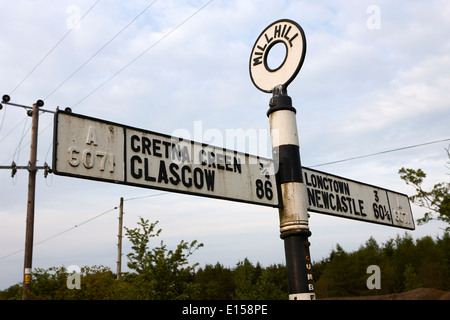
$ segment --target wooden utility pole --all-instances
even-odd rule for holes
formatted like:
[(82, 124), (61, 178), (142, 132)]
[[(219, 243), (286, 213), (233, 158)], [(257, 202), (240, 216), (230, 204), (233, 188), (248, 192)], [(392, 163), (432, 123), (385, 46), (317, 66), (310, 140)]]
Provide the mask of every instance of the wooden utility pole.
[(120, 200), (119, 222), (118, 237), (118, 250), (117, 269), (117, 278), (115, 279), (119, 280), (120, 278), (121, 271), (122, 243), (122, 238), (123, 218), (123, 197), (121, 197)]
[(42, 100), (38, 100), (33, 106), (32, 111), (31, 109), (32, 122), (31, 145), (30, 150), (29, 175), (28, 192), (27, 213), (26, 226), (25, 247), (24, 266), (24, 274), (23, 283), (22, 300), (30, 300), (31, 280), (33, 246), (34, 224), (35, 195), (36, 175), (37, 170), (36, 166), (37, 156), (38, 132), (39, 112), (39, 107), (42, 107), (44, 104)]

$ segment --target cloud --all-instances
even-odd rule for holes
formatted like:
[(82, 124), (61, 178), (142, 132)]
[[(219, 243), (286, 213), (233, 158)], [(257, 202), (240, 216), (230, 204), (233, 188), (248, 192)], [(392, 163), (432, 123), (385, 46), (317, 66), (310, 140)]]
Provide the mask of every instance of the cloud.
[[(187, 129), (193, 137), (196, 121), (201, 121), (203, 133), (221, 132), (224, 138), (227, 131), (268, 130), (269, 123), (266, 113), (271, 95), (262, 93), (251, 84), (248, 68), (251, 48), (261, 31), (272, 22), (282, 18), (290, 18), (300, 23), (305, 31), (308, 49), (305, 62), (299, 74), (288, 89), (296, 109), (303, 165), (312, 165), (448, 137), (449, 42), (448, 38), (450, 5), (445, 1), (377, 2), (380, 12), (380, 29), (369, 29), (367, 25), (369, 1), (326, 2), (296, 1), (215, 1), (184, 23), (180, 24), (208, 1), (158, 1), (108, 45), (45, 101), (45, 109), (72, 106), (74, 112), (166, 134)], [(198, 240), (206, 244), (197, 258), (206, 263), (223, 262), (230, 266), (247, 256), (268, 264), (283, 262), (284, 253), (279, 235), (278, 211), (274, 209), (224, 201), (172, 194), (165, 196), (126, 202), (125, 217), (126, 225), (134, 225), (139, 215), (162, 222), (164, 240), (176, 245), (180, 240)], [(0, 59), (3, 75), (0, 79), (2, 94), (10, 92), (69, 30), (67, 24), (76, 12), (67, 9), (75, 4), (82, 14), (86, 13), (94, 1), (21, 1), (2, 2), (2, 30)], [(12, 102), (30, 104), (50, 93), (144, 9), (151, 1), (101, 1), (12, 95)], [(37, 194), (36, 241), (47, 238), (118, 205), (119, 197), (130, 198), (148, 195), (157, 191), (51, 175), (46, 181), (39, 170)], [(117, 210), (36, 247), (34, 266), (109, 264), (115, 270), (117, 230)], [(429, 174), (431, 184), (446, 179), (444, 143), (393, 154), (324, 167), (323, 171), (407, 193), (412, 191), (399, 179), (397, 172), (402, 166), (420, 167)], [(28, 171), (19, 171), (13, 181), (9, 170), (2, 170), (0, 189), (1, 214), (4, 218), (0, 231), (1, 255), (23, 248)], [(402, 231), (381, 226), (366, 226), (357, 222), (313, 214), (311, 218), (313, 259), (324, 257), (337, 242), (356, 246), (375, 234), (378, 241)], [(0, 130), (0, 165), (9, 165), (14, 158), (24, 166), (28, 160), (30, 136), (26, 131), (31, 120), (22, 109), (5, 106), (0, 113), (5, 120)], [(39, 164), (52, 161), (52, 114), (41, 114), (38, 153)], [(22, 279), (23, 257), (19, 254), (0, 262), (2, 271), (9, 270), (0, 277), (0, 289)], [(434, 233), (439, 229), (435, 226), (426, 230)], [(20, 155), (16, 150), (21, 140)]]
[[(410, 121), (417, 121), (416, 119), (430, 113), (439, 113), (448, 111), (449, 105), (450, 95), (447, 89), (450, 83), (450, 56), (440, 56), (436, 57), (431, 57), (407, 71), (399, 71), (395, 77), (391, 80), (389, 88), (375, 91), (358, 99), (358, 103), (365, 106), (359, 109), (345, 124), (342, 131), (348, 133), (381, 130), (388, 130), (395, 127), (397, 123), (403, 123), (406, 127)], [(423, 130), (427, 127), (424, 125)]]

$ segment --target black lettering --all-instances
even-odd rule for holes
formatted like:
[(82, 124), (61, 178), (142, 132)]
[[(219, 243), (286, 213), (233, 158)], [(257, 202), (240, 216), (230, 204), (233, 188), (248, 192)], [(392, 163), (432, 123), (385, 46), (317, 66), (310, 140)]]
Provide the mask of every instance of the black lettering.
[(217, 154), (217, 168), (223, 170), (225, 169), (224, 164), (223, 166), (224, 160), (224, 155), (222, 154)]
[(179, 166), (177, 164), (173, 163), (172, 162), (169, 166), (170, 173), (174, 176), (169, 178), (170, 182), (174, 185), (178, 185), (178, 184), (180, 181), (180, 177), (177, 171), (179, 168)]
[(323, 185), (323, 189), (328, 190), (329, 188), (328, 183), (329, 179), (327, 178), (323, 178), (322, 181), (323, 179), (322, 183)]
[(349, 195), (350, 195), (350, 192), (349, 185), (350, 184), (346, 183), (344, 185), (344, 194)]
[(241, 172), (241, 163), (239, 158), (235, 157), (234, 158), (234, 172), (237, 172), (237, 170), (240, 174)]
[(161, 147), (160, 144), (161, 144), (161, 140), (155, 139), (153, 139), (153, 155), (158, 157), (162, 157), (162, 155), (159, 151)]
[(317, 176), (313, 174), (312, 176), (311, 174), (311, 179), (312, 185), (314, 188), (317, 187)]
[[(349, 201), (348, 202), (348, 208), (351, 214), (352, 212), (353, 214), (352, 207), (352, 199), (349, 197), (345, 197), (345, 200)], [(341, 197), (344, 198), (344, 196)]]
[(144, 179), (147, 181), (155, 182), (156, 180), (156, 178), (149, 175), (149, 163), (148, 158), (145, 158), (144, 161)]
[(362, 200), (358, 200), (359, 207), (361, 215), (362, 216), (367, 216), (367, 214), (363, 212), (364, 207), (363, 204), (364, 206), (364, 201)]
[(183, 166), (181, 170), (182, 180), (183, 185), (188, 188), (192, 186), (192, 179), (190, 176), (186, 181), (186, 171), (190, 173), (191, 173), (191, 168), (188, 166)]
[(268, 34), (265, 34), (265, 38), (267, 43), (269, 43), (274, 39), (272, 38), (269, 39), (267, 35)]
[(159, 184), (162, 180), (163, 181), (167, 184), (169, 182), (168, 179), (167, 172), (165, 164), (166, 163), (162, 160), (160, 160), (160, 163), (158, 177), (158, 182)]
[(290, 47), (292, 47), (293, 46), (292, 41), (300, 34), (296, 33), (289, 41)]
[(141, 163), (142, 163), (142, 161), (140, 157), (136, 155), (134, 156), (132, 156), (130, 160), (131, 164), (131, 174), (133, 178), (138, 179), (142, 178), (142, 169), (139, 168), (136, 172), (136, 162)]
[(320, 192), (319, 190), (315, 190), (315, 194), (317, 205), (317, 207), (322, 208), (323, 208), (323, 205), (319, 202), (321, 201)]
[(171, 157), (174, 161), (175, 157), (177, 161), (181, 160), (181, 156), (180, 147), (179, 145), (172, 144), (172, 155)]
[(277, 26), (275, 26), (274, 34), (274, 38), (276, 38), (280, 37), (281, 29), (281, 25)]
[(345, 214), (348, 210), (348, 206), (346, 202), (346, 199), (343, 195), (341, 198), (342, 209), (344, 213), (345, 211)]
[(231, 157), (227, 155), (225, 155), (225, 165), (226, 171), (233, 171), (233, 168), (231, 166)]
[(361, 215), (359, 211), (357, 210), (356, 205), (355, 199), (351, 199), (354, 213), (356, 215)]
[(307, 173), (305, 170), (304, 174), (305, 178), (305, 183), (307, 186), (311, 186), (311, 183), (309, 182)]
[(203, 159), (203, 155), (206, 153), (203, 149), (199, 151), (199, 158), (201, 165), (205, 165), (208, 163)]
[[(290, 40), (288, 36), (289, 33), (292, 27), (293, 26), (289, 26), (289, 27), (286, 32), (285, 34), (284, 32), (284, 28), (283, 31), (283, 35), (282, 35), (286, 40)], [(286, 28), (286, 25), (285, 26)]]
[(322, 197), (325, 209), (329, 209), (329, 193), (327, 192), (323, 192), (322, 190)]
[(336, 210), (336, 205), (333, 205), (332, 199), (334, 199), (334, 194), (330, 194), (330, 206), (332, 210)]
[(169, 157), (169, 147), (171, 146), (171, 142), (163, 141), (162, 142), (164, 146), (164, 151), (165, 151), (164, 155), (167, 160)]
[(207, 188), (208, 191), (214, 191), (214, 184), (215, 172), (214, 170), (210, 170), (204, 169), (205, 177)]
[(150, 149), (151, 143), (150, 139), (146, 137), (142, 137), (142, 153), (145, 154), (151, 155), (151, 153)]
[(182, 159), (183, 162), (187, 162), (190, 163), (190, 158), (189, 151), (187, 146), (184, 146), (181, 151), (181, 155)]
[(333, 183), (333, 187), (335, 192), (339, 192), (338, 189), (339, 191), (339, 186), (338, 181), (335, 181), (334, 179)]
[(258, 66), (256, 65), (262, 64), (261, 58), (262, 59), (262, 52), (255, 52), (255, 55), (261, 55), (260, 57), (257, 57), (253, 58), (253, 66)]
[(317, 179), (317, 187), (321, 189), (324, 189), (323, 182), (323, 178), (322, 176), (318, 176)]
[[(285, 35), (285, 33), (287, 25), (285, 24), (283, 27), (282, 34), (281, 32), (281, 37), (284, 37)], [(290, 26), (289, 30), (291, 28)]]
[(307, 187), (308, 201), (310, 206), (316, 206), (315, 196), (314, 195), (314, 191), (312, 189), (308, 188)]
[(211, 167), (216, 168), (215, 163), (215, 156), (214, 152), (208, 152), (208, 167)]
[(194, 170), (193, 176), (194, 184), (196, 188), (201, 189), (203, 188), (204, 182), (203, 172), (201, 168), (196, 167)]
[(337, 194), (336, 199), (336, 205), (337, 211), (343, 212), (342, 207), (341, 201), (339, 196)]
[(135, 135), (132, 135), (131, 138), (131, 149), (135, 152), (139, 152), (140, 150), (140, 148), (138, 144), (136, 147), (135, 143), (136, 141), (139, 142), (139, 136)]
[(343, 194), (344, 194), (344, 182), (340, 181), (339, 181), (338, 185), (339, 183), (339, 192)]

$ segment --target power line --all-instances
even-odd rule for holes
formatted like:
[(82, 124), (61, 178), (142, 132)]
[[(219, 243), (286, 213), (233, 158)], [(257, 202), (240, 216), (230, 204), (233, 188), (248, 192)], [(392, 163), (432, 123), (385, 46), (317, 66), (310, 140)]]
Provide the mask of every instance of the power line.
[(409, 146), (379, 152), (360, 156), (345, 159), (329, 162), (316, 165), (309, 167), (317, 167), (322, 166), (339, 163), (358, 159), (374, 156), (403, 150), (408, 149), (419, 147), (432, 144), (448, 141), (450, 141), (450, 138), (440, 140), (419, 144)]
[(168, 194), (166, 193), (157, 193), (159, 194), (154, 194), (145, 196), (137, 197), (126, 199), (123, 200), (125, 201), (130, 201), (146, 198), (154, 197)]
[(58, 46), (72, 31), (84, 18), (94, 7), (100, 0), (97, 0), (88, 10), (77, 22), (53, 47), (36, 65), (22, 80), (10, 93), (11, 94), (15, 92), (26, 80), (43, 62)]
[(108, 41), (99, 49), (88, 59), (79, 67), (71, 74), (59, 85), (52, 91), (50, 92), (44, 100), (48, 99), (49, 97), (61, 87), (70, 79), (77, 73), (96, 56), (108, 45), (116, 38), (126, 29), (152, 6), (157, 0), (155, 0), (151, 3), (145, 8), (132, 20)]
[(27, 116), (24, 118), (11, 129), (1, 140), (0, 138), (0, 143), (6, 139), (20, 124), (28, 119), (28, 116)]
[[(41, 244), (55, 238), (92, 221), (117, 209), (119, 208), (117, 206), (113, 208), (99, 214), (80, 223), (75, 225), (72, 227), (67, 229), (47, 238), (40, 241), (34, 243), (34, 246)], [(123, 200), (126, 201), (131, 201), (146, 198), (159, 196), (169, 194), (167, 193), (158, 193), (156, 194), (126, 199)], [(6, 258), (24, 251), (24, 249), (21, 249), (6, 255), (2, 257), (0, 257), (0, 261)]]
[[(17, 147), (16, 150), (12, 156), (2, 163), (4, 164), (10, 161), (11, 159), (14, 160), (14, 158), (17, 152), (19, 152), (23, 149), (29, 145), (30, 145), (31, 141), (28, 141), (25, 145), (21, 146), (23, 138), (24, 140), (24, 134), (21, 139), (20, 143)], [(44, 129), (43, 129), (39, 131), (39, 135), (43, 133), (50, 128), (53, 124), (51, 121)], [(25, 118), (24, 120), (18, 123), (16, 127), (22, 122), (28, 118)], [(3, 141), (6, 136), (0, 141), (0, 142)], [(29, 130), (28, 128), (27, 132)]]
[(215, 0), (211, 0), (208, 2), (187, 18), (184, 20), (173, 29), (166, 34), (161, 38), (141, 53), (127, 64), (103, 82), (83, 98), (74, 104), (72, 106), (73, 108), (89, 97), (99, 89), (114, 78), (115, 77), (121, 72), (132, 64), (153, 48), (184, 24), (207, 6), (212, 2)]

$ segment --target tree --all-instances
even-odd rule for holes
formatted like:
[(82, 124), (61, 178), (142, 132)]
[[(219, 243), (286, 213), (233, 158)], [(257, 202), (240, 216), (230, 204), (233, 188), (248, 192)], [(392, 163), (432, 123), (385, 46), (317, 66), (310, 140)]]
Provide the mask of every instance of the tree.
[[(399, 171), (400, 177), (409, 185), (414, 186), (416, 194), (410, 197), (410, 200), (417, 205), (430, 210), (425, 213), (424, 217), (417, 220), (419, 225), (423, 225), (432, 220), (438, 220), (450, 224), (450, 184), (444, 182), (435, 184), (431, 191), (426, 191), (422, 188), (422, 184), (427, 174), (421, 169), (413, 170), (415, 169), (405, 169), (403, 166)], [(446, 149), (449, 159), (450, 157), (450, 147)], [(432, 213), (436, 213), (439, 215), (435, 218)], [(444, 230), (450, 231), (450, 226)]]
[(182, 299), (187, 298), (192, 282), (193, 272), (198, 264), (188, 265), (188, 257), (204, 245), (196, 240), (189, 243), (182, 240), (175, 250), (168, 250), (166, 245), (161, 241), (160, 246), (149, 249), (150, 238), (159, 236), (161, 229), (154, 231), (158, 221), (151, 223), (141, 217), (138, 223), (140, 227), (133, 229), (129, 229), (125, 227), (127, 237), (131, 242), (133, 251), (127, 255), (129, 261), (127, 265), (132, 270), (136, 271), (137, 274), (126, 275), (126, 279), (134, 284), (137, 291), (138, 298), (149, 299)]

